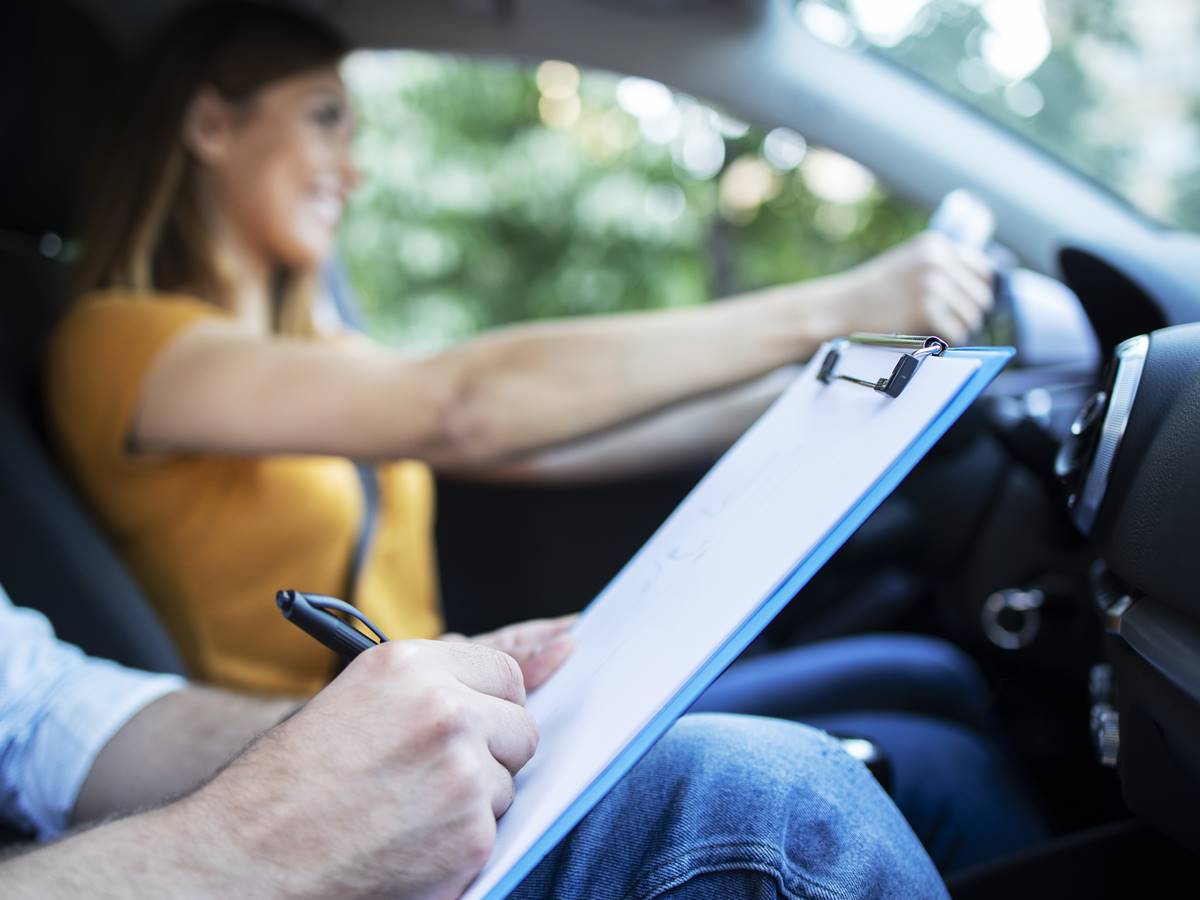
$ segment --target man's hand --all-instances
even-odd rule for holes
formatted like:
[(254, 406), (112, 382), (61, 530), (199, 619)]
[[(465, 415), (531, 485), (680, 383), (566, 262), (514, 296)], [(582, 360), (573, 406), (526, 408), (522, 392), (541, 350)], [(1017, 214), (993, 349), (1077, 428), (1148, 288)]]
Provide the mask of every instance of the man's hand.
[(532, 756), (539, 736), (526, 709), (522, 673), (512, 657), (479, 644), (397, 640), (366, 651), (297, 714), (261, 737), (196, 793), (163, 808), (102, 825), (4, 863), (0, 875), (6, 897), (25, 898), (163, 896), (322, 898), (390, 897), (435, 900), (459, 897), (491, 854), (497, 819), (513, 801), (513, 776)]
[(296, 715), (258, 741), (205, 788), (179, 805), (179, 815), (211, 823), (215, 831), (237, 831), (229, 870), (244, 865), (265, 875), (288, 896), (375, 896), (447, 898), (459, 896), (490, 856), (497, 820), (513, 799), (513, 775), (532, 757), (538, 738), (535, 724), (523, 705), (526, 696), (521, 672), (512, 657), (472, 642), (393, 641), (364, 653)]
[(522, 670), (526, 691), (532, 691), (546, 681), (568, 657), (574, 645), (570, 629), (577, 618), (575, 614), (552, 619), (532, 620), (507, 626), (496, 631), (469, 638), (457, 633), (443, 635), (442, 641), (468, 641), (489, 647), (507, 654), (516, 660)]
[(961, 343), (978, 330), (993, 301), (992, 268), (986, 256), (977, 251), (962, 247), (934, 232), (926, 232), (829, 281), (835, 288), (832, 299), (846, 323), (845, 330), (909, 334), (936, 334), (953, 343)]

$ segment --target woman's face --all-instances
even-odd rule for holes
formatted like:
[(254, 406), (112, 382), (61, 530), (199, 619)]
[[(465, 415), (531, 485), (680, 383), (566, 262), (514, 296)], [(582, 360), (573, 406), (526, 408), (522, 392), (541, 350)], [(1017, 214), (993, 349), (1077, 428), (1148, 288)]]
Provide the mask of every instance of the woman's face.
[(232, 229), (240, 244), (267, 264), (297, 269), (313, 269), (331, 254), (341, 212), (359, 176), (352, 158), (353, 113), (345, 87), (335, 67), (330, 66), (280, 80), (264, 87), (250, 101), (235, 107), (210, 94), (198, 100), (189, 119), (189, 144), (207, 172), (220, 226)]

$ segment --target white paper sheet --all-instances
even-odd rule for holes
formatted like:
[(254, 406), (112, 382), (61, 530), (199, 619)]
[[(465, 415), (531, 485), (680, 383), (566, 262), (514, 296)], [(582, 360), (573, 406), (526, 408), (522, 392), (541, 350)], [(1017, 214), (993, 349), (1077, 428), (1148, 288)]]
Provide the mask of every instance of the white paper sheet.
[[(892, 399), (864, 387), (843, 382), (823, 385), (815, 379), (817, 363), (811, 363), (773, 406), (716, 465), (589, 608), (576, 627), (577, 648), (558, 673), (528, 700), (539, 726), (542, 740), (535, 757), (518, 776), (515, 802), (500, 822), (493, 856), (465, 897), (470, 900), (483, 897), (653, 718), (705, 662), (772, 593), (937, 416), (981, 365), (977, 358), (928, 358), (899, 399)], [(844, 349), (839, 371), (873, 380), (890, 373), (897, 352), (852, 344)]]

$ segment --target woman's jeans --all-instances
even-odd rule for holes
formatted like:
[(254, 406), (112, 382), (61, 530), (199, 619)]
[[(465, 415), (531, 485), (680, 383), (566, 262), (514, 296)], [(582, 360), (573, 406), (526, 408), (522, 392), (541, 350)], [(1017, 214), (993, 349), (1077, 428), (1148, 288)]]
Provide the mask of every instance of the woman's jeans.
[(932, 863), (899, 811), (865, 768), (822, 732), (795, 723), (745, 716), (694, 714), (682, 718), (534, 871), (512, 895), (517, 898), (567, 898), (589, 900), (788, 898), (831, 900), (838, 898), (944, 898), (948, 896)]
[(802, 721), (839, 736), (867, 738), (883, 750), (891, 765), (890, 794), (941, 872), (949, 872), (1019, 851), (1048, 838), (1048, 831), (1025, 786), (1003, 751), (988, 709), (988, 690), (972, 661), (953, 645), (927, 636), (889, 634), (851, 637), (751, 656), (729, 668), (694, 705), (692, 710), (765, 716)]

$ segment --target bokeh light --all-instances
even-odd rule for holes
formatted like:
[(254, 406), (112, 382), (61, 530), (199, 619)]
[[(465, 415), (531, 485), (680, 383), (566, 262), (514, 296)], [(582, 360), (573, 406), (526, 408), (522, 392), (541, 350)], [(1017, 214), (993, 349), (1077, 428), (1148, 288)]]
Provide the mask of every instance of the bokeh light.
[(722, 214), (729, 221), (742, 224), (752, 221), (762, 205), (778, 196), (782, 187), (780, 175), (759, 156), (747, 154), (733, 161), (723, 174), (719, 184), (719, 207)]
[(1052, 43), (1042, 0), (986, 0), (979, 9), (987, 25), (981, 38), (980, 48), (984, 61), (1001, 80), (1010, 84), (1032, 75), (1050, 54)]
[(869, 41), (879, 46), (892, 47), (908, 37), (919, 25), (921, 15), (929, 4), (929, 0), (850, 0), (849, 7), (857, 26)]
[(658, 82), (643, 78), (625, 77), (619, 81), (616, 92), (616, 99), (621, 108), (639, 120), (656, 120), (668, 115), (675, 110), (674, 98), (670, 89)]
[(778, 127), (771, 130), (763, 140), (762, 153), (767, 162), (782, 172), (791, 171), (800, 165), (807, 153), (808, 147), (806, 140), (796, 132), (786, 127)]
[(540, 64), (536, 72), (536, 83), (544, 97), (556, 100), (564, 100), (577, 95), (580, 82), (580, 72), (573, 64), (555, 60), (547, 60)]
[(809, 32), (823, 42), (835, 47), (848, 48), (853, 44), (857, 36), (857, 30), (848, 16), (840, 10), (835, 9), (820, 0), (802, 0), (798, 7), (799, 17)]
[(564, 97), (557, 97), (545, 95), (538, 100), (538, 111), (542, 122), (552, 128), (564, 129), (568, 128), (578, 120), (582, 109), (582, 103), (578, 95), (571, 95)]
[(876, 180), (871, 172), (850, 158), (831, 150), (815, 149), (807, 154), (801, 169), (805, 184), (815, 196), (831, 204), (849, 205), (859, 203), (867, 199), (875, 188)]

